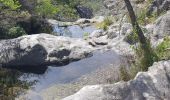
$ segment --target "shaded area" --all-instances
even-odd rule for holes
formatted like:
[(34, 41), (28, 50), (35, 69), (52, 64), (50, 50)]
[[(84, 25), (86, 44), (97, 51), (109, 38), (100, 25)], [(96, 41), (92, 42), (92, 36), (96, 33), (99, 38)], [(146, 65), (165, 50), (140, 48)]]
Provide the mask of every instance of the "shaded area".
[(30, 86), (34, 84), (36, 80), (28, 82), (26, 81), (22, 81), (18, 79), (21, 75), (22, 75), (24, 74), (16, 70), (12, 69), (8, 69), (0, 68), (0, 100), (14, 100), (15, 98), (16, 97), (21, 94), (24, 93), (25, 89), (29, 89)]

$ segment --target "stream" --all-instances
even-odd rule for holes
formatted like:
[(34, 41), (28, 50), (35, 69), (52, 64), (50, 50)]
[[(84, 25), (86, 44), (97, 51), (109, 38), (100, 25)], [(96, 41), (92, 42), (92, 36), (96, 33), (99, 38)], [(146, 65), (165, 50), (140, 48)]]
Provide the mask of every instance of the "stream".
[[(39, 94), (39, 92), (47, 89), (57, 84), (68, 84), (73, 82), (77, 79), (87, 74), (95, 72), (96, 69), (102, 68), (102, 69), (106, 68), (111, 64), (115, 66), (120, 64), (121, 63), (120, 56), (113, 51), (104, 51), (106, 52), (99, 51), (95, 51), (92, 57), (86, 58), (69, 64), (64, 66), (48, 66), (48, 67), (44, 69), (40, 69), (26, 70), (25, 68), (25, 72), (22, 68), (21, 74), (17, 75), (17, 77), (13, 78), (20, 82), (26, 84), (28, 84), (28, 90), (33, 92), (26, 94), (28, 98), (26, 99), (33, 100), (45, 100), (43, 99), (37, 95), (35, 97), (34, 93)], [(95, 30), (96, 30), (95, 26), (88, 26), (83, 28), (77, 25), (74, 25), (66, 27), (60, 27), (56, 25), (55, 27), (54, 25), (54, 31), (56, 34), (57, 35), (65, 36), (77, 38), (83, 38), (83, 34), (86, 33), (91, 33)], [(38, 70), (38, 72), (37, 74), (35, 70)], [(23, 95), (22, 93), (21, 97), (25, 95), (24, 93)], [(7, 76), (11, 78), (13, 76)]]

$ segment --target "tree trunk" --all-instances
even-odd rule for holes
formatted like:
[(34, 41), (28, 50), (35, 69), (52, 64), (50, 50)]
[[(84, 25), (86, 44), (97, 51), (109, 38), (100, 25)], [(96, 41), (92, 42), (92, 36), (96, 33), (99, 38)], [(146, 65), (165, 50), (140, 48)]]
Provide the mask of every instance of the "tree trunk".
[[(137, 19), (134, 12), (133, 8), (129, 0), (124, 0), (125, 3), (130, 17), (134, 32), (138, 35), (138, 37), (142, 51), (142, 54), (143, 58), (141, 60), (142, 65), (141, 66), (143, 71), (147, 70), (149, 66), (151, 66), (153, 64), (154, 60), (154, 56), (155, 57), (157, 56), (155, 55), (150, 46), (150, 43), (149, 43), (144, 35), (144, 34), (137, 21)], [(156, 57), (155, 60), (156, 59), (157, 59)]]
[(140, 28), (135, 15), (133, 8), (129, 0), (124, 0), (125, 3), (130, 17), (131, 21), (133, 27), (135, 32), (137, 33), (139, 40), (141, 44), (146, 44), (146, 39), (141, 29), (142, 28)]

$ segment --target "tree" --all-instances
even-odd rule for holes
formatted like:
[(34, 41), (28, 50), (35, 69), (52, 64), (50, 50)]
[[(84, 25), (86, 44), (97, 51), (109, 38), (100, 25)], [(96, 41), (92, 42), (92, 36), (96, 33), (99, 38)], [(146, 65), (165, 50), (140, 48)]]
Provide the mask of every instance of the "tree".
[(18, 0), (0, 0), (0, 4), (1, 3), (5, 6), (11, 8), (9, 9), (15, 10), (19, 8), (21, 6)]
[(144, 34), (137, 21), (137, 19), (132, 6), (130, 1), (128, 0), (124, 0), (126, 6), (129, 14), (130, 18), (133, 28), (134, 32), (137, 34), (140, 44), (140, 48), (142, 49), (143, 57), (141, 61), (142, 63), (142, 70), (147, 70), (148, 67), (151, 66), (157, 57), (156, 56), (152, 50), (150, 46), (150, 42), (148, 41), (144, 35)]
[(39, 2), (38, 3), (35, 9), (36, 9), (36, 13), (37, 12), (39, 16), (46, 17), (50, 17), (54, 15), (58, 12), (58, 7), (52, 4), (51, 0), (42, 0)]

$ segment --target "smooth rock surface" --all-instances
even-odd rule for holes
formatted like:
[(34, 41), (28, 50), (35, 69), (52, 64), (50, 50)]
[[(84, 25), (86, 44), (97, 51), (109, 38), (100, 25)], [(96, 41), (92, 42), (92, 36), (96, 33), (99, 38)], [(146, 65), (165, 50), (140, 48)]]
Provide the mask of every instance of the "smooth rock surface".
[(47, 34), (37, 34), (35, 35), (29, 35), (20, 37), (15, 39), (5, 40), (1, 40), (0, 43), (0, 64), (3, 66), (7, 67), (20, 66), (24, 67), (25, 66), (35, 66), (37, 67), (49, 65), (53, 64), (58, 65), (63, 65), (67, 64), (72, 61), (78, 60), (89, 56), (91, 55), (92, 48), (88, 43), (81, 39), (77, 39), (59, 36), (55, 36)]
[(87, 86), (83, 88), (78, 92), (75, 94), (65, 98), (62, 100), (116, 100), (114, 99), (119, 100), (169, 100), (170, 98), (170, 61), (160, 61), (162, 62), (154, 63), (152, 67), (151, 66), (147, 72), (139, 72), (136, 77), (132, 80), (127, 82), (119, 82), (114, 84), (108, 85), (97, 85)]

